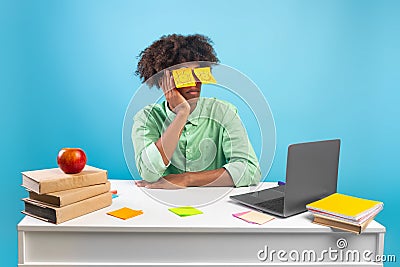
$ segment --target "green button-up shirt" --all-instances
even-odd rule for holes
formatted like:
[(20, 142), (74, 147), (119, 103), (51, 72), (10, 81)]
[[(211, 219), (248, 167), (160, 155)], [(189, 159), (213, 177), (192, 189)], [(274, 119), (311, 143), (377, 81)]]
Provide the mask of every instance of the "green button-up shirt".
[(174, 153), (169, 164), (165, 165), (155, 143), (177, 115), (168, 108), (166, 100), (160, 104), (155, 104), (147, 106), (137, 113), (134, 118), (134, 123), (132, 131), (132, 137), (135, 153), (136, 166), (143, 179), (149, 182), (155, 182), (161, 177), (171, 174), (175, 174), (187, 172), (194, 172), (217, 169), (223, 167), (228, 171), (236, 187), (254, 185), (260, 181), (261, 175), (258, 160), (250, 143), (245, 129), (237, 113), (237, 109), (231, 104), (214, 98), (199, 98), (197, 106), (189, 116), (180, 138), (177, 148)]

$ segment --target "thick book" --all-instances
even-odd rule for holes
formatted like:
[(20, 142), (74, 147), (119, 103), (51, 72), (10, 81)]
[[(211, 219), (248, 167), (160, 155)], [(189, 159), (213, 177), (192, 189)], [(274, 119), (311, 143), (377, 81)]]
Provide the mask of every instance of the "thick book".
[(50, 205), (35, 201), (28, 198), (24, 198), (23, 200), (25, 203), (25, 209), (21, 213), (52, 223), (57, 224), (76, 218), (111, 205), (112, 201), (112, 193), (108, 192), (68, 205), (60, 208)]
[(84, 169), (80, 173), (74, 174), (65, 174), (60, 168), (56, 168), (39, 170), (22, 172), (23, 179), (22, 186), (38, 194), (43, 194), (60, 191), (87, 186), (98, 184), (106, 183), (108, 179), (107, 172), (108, 171), (86, 165)]
[(369, 224), (369, 223), (373, 221), (376, 215), (374, 215), (364, 222), (360, 224), (351, 223), (349, 222), (324, 216), (322, 215), (314, 214), (314, 218), (313, 223), (338, 229), (351, 232), (358, 234), (361, 234)]
[(383, 203), (379, 201), (364, 199), (346, 195), (337, 193), (335, 193), (322, 199), (311, 203), (305, 206), (307, 209), (313, 212), (322, 212), (327, 214), (331, 214), (336, 216), (346, 218), (352, 220), (359, 220), (363, 217), (372, 212), (380, 207), (383, 207)]
[(94, 185), (78, 188), (61, 191), (45, 194), (38, 194), (32, 191), (29, 192), (29, 199), (41, 202), (44, 204), (48, 204), (53, 205), (57, 207), (61, 207), (98, 195), (105, 193), (110, 191), (110, 183), (109, 181), (103, 184)]

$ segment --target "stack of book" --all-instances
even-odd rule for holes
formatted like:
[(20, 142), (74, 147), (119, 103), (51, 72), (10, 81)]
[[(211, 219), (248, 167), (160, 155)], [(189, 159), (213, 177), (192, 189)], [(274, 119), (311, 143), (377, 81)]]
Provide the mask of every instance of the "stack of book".
[(314, 215), (313, 223), (331, 227), (360, 234), (383, 208), (383, 203), (378, 201), (371, 200), (354, 197), (337, 193), (335, 193), (327, 197), (309, 204), (305, 207)]
[(22, 172), (22, 186), (28, 189), (29, 197), (23, 199), (25, 208), (21, 213), (52, 223), (58, 224), (89, 213), (106, 207), (111, 205), (112, 201), (112, 193), (110, 193), (110, 183), (108, 179), (107, 171), (86, 165), (84, 169), (78, 174), (65, 174), (61, 169), (57, 168), (30, 171)]

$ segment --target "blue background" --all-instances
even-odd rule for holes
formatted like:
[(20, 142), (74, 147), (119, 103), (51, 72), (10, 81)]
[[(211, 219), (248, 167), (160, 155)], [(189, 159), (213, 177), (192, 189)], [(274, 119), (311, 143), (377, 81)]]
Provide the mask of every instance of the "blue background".
[(122, 151), (122, 124), (126, 107), (141, 81), (134, 74), (138, 53), (162, 35), (172, 33), (203, 33), (212, 39), (221, 62), (240, 70), (251, 78), (263, 91), (274, 115), (277, 133), (277, 147), (274, 162), (266, 180), (273, 181), (284, 177), (287, 147), (291, 143), (338, 137), (342, 139), (339, 178), (339, 192), (384, 201), (385, 207), (376, 219), (386, 227), (385, 254), (398, 253), (400, 232), (395, 219), (398, 212), (400, 131), (399, 117), (400, 7), (400, 1), (217, 1), (170, 1), (149, 2), (121, 1), (0, 1), (0, 93), (1, 187), (3, 191), (1, 261), (3, 266), (15, 266), (17, 262), (17, 235), (16, 226), (22, 217), (22, 199), (27, 193), (20, 187), (22, 170), (56, 167), (56, 154), (61, 147), (81, 147), (87, 152), (89, 164), (108, 169), (110, 178), (131, 179)]

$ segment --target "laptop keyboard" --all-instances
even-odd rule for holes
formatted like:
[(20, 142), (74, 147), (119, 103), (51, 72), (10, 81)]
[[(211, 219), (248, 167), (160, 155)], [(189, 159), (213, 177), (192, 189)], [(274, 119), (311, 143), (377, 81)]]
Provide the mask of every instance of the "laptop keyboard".
[(254, 206), (263, 208), (280, 213), (284, 212), (283, 211), (284, 205), (284, 197), (280, 197), (278, 198), (277, 198), (262, 202), (254, 204)]

